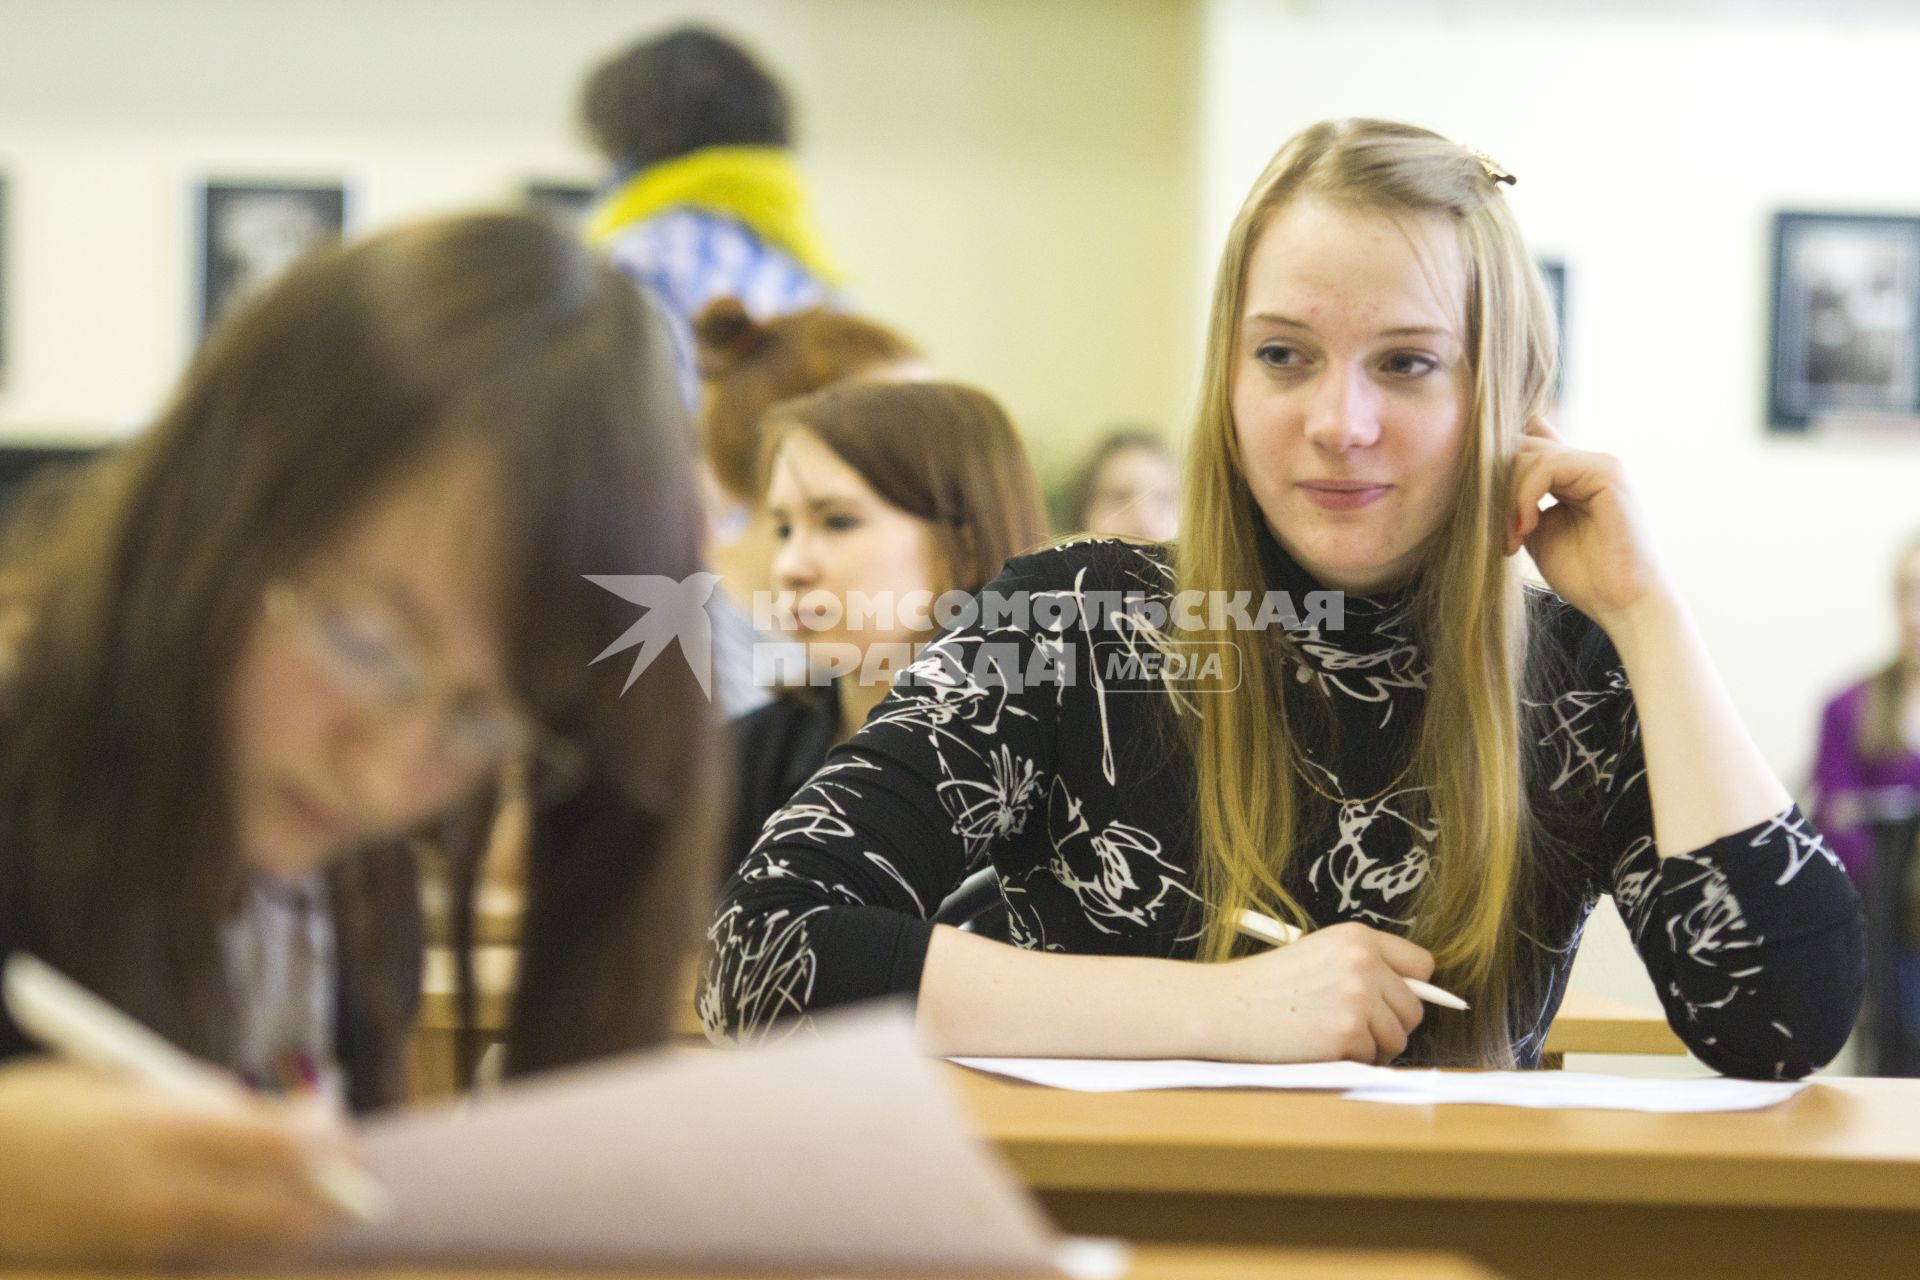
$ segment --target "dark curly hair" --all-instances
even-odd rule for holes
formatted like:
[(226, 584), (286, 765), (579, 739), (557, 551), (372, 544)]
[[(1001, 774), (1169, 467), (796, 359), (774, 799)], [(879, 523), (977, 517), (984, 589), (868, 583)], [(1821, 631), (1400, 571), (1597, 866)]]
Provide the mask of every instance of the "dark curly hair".
[(613, 162), (627, 169), (642, 169), (703, 148), (726, 145), (788, 147), (791, 143), (791, 108), (784, 89), (743, 47), (709, 29), (687, 25), (635, 44), (597, 67), (586, 81), (581, 97), (580, 118), (594, 145)]

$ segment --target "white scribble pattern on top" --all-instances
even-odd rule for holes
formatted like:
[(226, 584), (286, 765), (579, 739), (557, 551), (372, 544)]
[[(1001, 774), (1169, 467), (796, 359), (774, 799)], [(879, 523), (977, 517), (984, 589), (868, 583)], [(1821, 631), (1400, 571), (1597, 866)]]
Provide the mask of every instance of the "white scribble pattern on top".
[[(1204, 711), (1204, 697), (1113, 688), (1087, 656), (1095, 635), (1081, 624), (1061, 630), (975, 629), (948, 635), (931, 647), (871, 719), (771, 820), (730, 886), (709, 932), (711, 952), (698, 1007), (711, 1035), (751, 1041), (804, 1025), (809, 1010), (855, 998), (915, 989), (930, 910), (969, 873), (991, 862), (999, 875), (1009, 941), (1036, 950), (1191, 958), (1204, 923), (1193, 885), (1191, 773), (1176, 718)], [(1536, 895), (1522, 907), (1526, 962), (1508, 1020), (1522, 1062), (1536, 1061), (1593, 903), (1612, 893), (1676, 1028), (1711, 1065), (1743, 1074), (1793, 1076), (1810, 1070), (1836, 1032), (1799, 1011), (1829, 1007), (1840, 1022), (1857, 993), (1858, 907), (1834, 856), (1796, 808), (1702, 848), (1662, 859), (1655, 847), (1637, 717), (1624, 671), (1596, 627), (1547, 592), (1529, 599), (1538, 643), (1554, 652), (1566, 679), (1523, 707), (1523, 729), (1536, 758), (1530, 792), (1543, 829)], [(1418, 723), (1429, 676), (1403, 598), (1349, 600), (1345, 630), (1296, 629), (1299, 678), (1325, 696), (1338, 739), (1302, 741), (1318, 790), (1358, 796), (1399, 766), (1390, 759)], [(1423, 790), (1407, 784), (1336, 803), (1301, 792), (1309, 808), (1306, 843), (1289, 865), (1289, 888), (1318, 925), (1351, 920), (1399, 932), (1411, 926), (1439, 832)], [(1169, 601), (1174, 578), (1162, 551), (1093, 540), (1013, 561), (998, 587), (1082, 599), (1088, 590), (1130, 591)], [(1004, 672), (1034, 656), (1079, 659), (1074, 683), (1013, 689)], [(1096, 637), (1103, 644), (1164, 649), (1167, 638), (1126, 610)], [(1303, 576), (1278, 583), (1290, 590), (1312, 589)]]

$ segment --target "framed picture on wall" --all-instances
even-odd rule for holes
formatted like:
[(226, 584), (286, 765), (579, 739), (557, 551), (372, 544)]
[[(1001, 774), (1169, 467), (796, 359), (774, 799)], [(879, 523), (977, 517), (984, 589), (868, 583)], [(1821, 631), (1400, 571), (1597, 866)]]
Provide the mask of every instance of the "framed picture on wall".
[(8, 235), (8, 191), (5, 175), (0, 174), (0, 385), (6, 381), (8, 362), (8, 289), (7, 264), (9, 252)]
[(198, 214), (200, 279), (198, 323), (203, 338), (233, 304), (279, 275), (286, 267), (309, 250), (340, 238), (346, 226), (347, 194), (342, 184), (237, 183), (207, 182), (201, 186)]
[(581, 226), (598, 192), (592, 185), (541, 181), (529, 181), (523, 190), (527, 202), (536, 209), (548, 213), (573, 226)]
[(1566, 263), (1561, 259), (1541, 258), (1538, 264), (1548, 290), (1559, 337), (1559, 363), (1554, 391), (1556, 400), (1564, 388), (1569, 349), (1567, 323), (1567, 303), (1568, 273)]
[(1776, 215), (1769, 377), (1769, 424), (1775, 432), (1801, 433), (1838, 423), (1920, 426), (1920, 217), (1784, 212)]

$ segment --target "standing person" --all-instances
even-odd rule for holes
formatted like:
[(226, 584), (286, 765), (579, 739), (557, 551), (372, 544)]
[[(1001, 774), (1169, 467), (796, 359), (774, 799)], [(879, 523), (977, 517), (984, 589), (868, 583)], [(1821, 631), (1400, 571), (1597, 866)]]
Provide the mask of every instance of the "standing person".
[[(1848, 879), (1745, 733), (1615, 460), (1564, 444), (1539, 417), (1552, 385), (1556, 343), (1545, 292), (1491, 162), (1421, 128), (1359, 119), (1314, 125), (1282, 146), (1238, 214), (1218, 276), (1179, 547), (1092, 540), (1016, 560), (987, 590), (979, 620), (946, 633), (768, 827), (717, 909), (701, 1006), (711, 1033), (754, 1039), (826, 1005), (891, 993), (916, 994), (919, 1023), (940, 1053), (1536, 1065), (1592, 904), (1612, 893), (1675, 1029), (1702, 1060), (1726, 1074), (1798, 1078), (1843, 1045), (1862, 996), (1862, 919)], [(1013, 946), (929, 922), (931, 905), (983, 863), (998, 870)], [(1248, 908), (1311, 931), (1296, 944), (1248, 955), (1235, 926)], [(1472, 1004), (1426, 1016), (1405, 978), (1434, 979)], [(1524, 589), (1513, 559), (1524, 545), (1552, 590)]]
[(1158, 434), (1130, 427), (1111, 432), (1098, 443), (1066, 489), (1062, 526), (1066, 531), (1129, 537), (1169, 543), (1178, 535), (1180, 495), (1178, 473), (1170, 450)]
[(1920, 799), (1920, 540), (1918, 536), (1905, 547), (1897, 560), (1894, 586), (1899, 642), (1893, 658), (1878, 671), (1835, 696), (1824, 708), (1814, 771), (1813, 813), (1833, 848), (1856, 883), (1864, 883), (1875, 848), (1869, 821), (1875, 792), (1905, 791)]
[[(408, 839), (475, 805), (503, 769), (525, 771), (542, 806), (534, 819), (509, 1069), (523, 1072), (651, 1043), (667, 1034), (676, 980), (710, 886), (711, 712), (685, 663), (655, 661), (621, 697), (626, 669), (593, 659), (633, 622), (631, 607), (582, 575), (629, 572), (685, 580), (699, 565), (685, 426), (662, 331), (631, 284), (541, 218), (495, 214), (422, 224), (304, 260), (220, 327), (151, 432), (124, 450), (55, 525), (0, 721), (0, 950), (34, 953), (191, 1052), (269, 1087), (296, 1061), (364, 1108), (398, 1101), (423, 964), (419, 890)], [(260, 1257), (319, 1231), (328, 1216), (303, 1176), (304, 1138), (264, 1100), (222, 1114), (63, 1062), (0, 1065), (0, 1259), (77, 1263)], [(0, 1018), (0, 1058), (30, 1051), (17, 1029)]]
[[(767, 820), (816, 771), (833, 746), (853, 736), (909, 661), (905, 655), (933, 638), (936, 618), (928, 604), (948, 592), (976, 593), (1015, 555), (1037, 546), (1047, 534), (1037, 483), (1019, 434), (995, 400), (971, 388), (943, 383), (843, 384), (778, 406), (765, 420), (765, 499), (778, 549), (773, 564), (775, 587), (790, 608), (815, 664), (808, 683), (791, 688), (739, 722), (740, 796), (729, 867), (740, 864)], [(856, 614), (859, 596), (879, 602), (872, 619)]]
[(1884, 667), (1835, 696), (1824, 708), (1814, 769), (1812, 809), (1836, 852), (1869, 903), (1873, 919), (1869, 934), (1871, 981), (1867, 1069), (1880, 1074), (1912, 1074), (1916, 1068), (1913, 1043), (1920, 1030), (1920, 938), (1914, 934), (1910, 884), (1894, 866), (1875, 867), (1880, 839), (1877, 822), (1897, 823), (1920, 808), (1920, 536), (1904, 547), (1896, 560), (1894, 588), (1898, 633), (1895, 653)]
[(806, 187), (792, 156), (792, 109), (784, 89), (745, 49), (710, 30), (689, 25), (637, 43), (598, 66), (584, 85), (579, 110), (588, 135), (613, 169), (604, 194), (589, 215), (586, 235), (663, 303), (675, 330), (689, 405), (697, 392), (690, 325), (703, 306), (718, 297), (738, 297), (755, 316), (771, 316), (828, 302), (840, 278), (813, 217)]

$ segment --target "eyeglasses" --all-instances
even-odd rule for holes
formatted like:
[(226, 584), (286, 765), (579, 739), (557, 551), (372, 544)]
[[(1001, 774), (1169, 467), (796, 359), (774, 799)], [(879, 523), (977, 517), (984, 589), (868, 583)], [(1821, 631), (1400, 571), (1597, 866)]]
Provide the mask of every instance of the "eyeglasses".
[[(264, 593), (268, 618), (293, 629), (324, 677), (365, 713), (391, 725), (430, 709), (435, 713), (433, 746), (438, 757), (472, 778), (502, 772), (525, 779), (526, 794), (538, 804), (552, 804), (574, 793), (585, 774), (583, 753), (576, 745), (551, 733), (526, 714), (477, 692), (450, 689), (448, 677), (434, 671), (414, 627), (378, 594), (341, 572), (321, 571), (302, 578), (276, 581)], [(514, 763), (524, 763), (524, 770), (505, 768)]]

